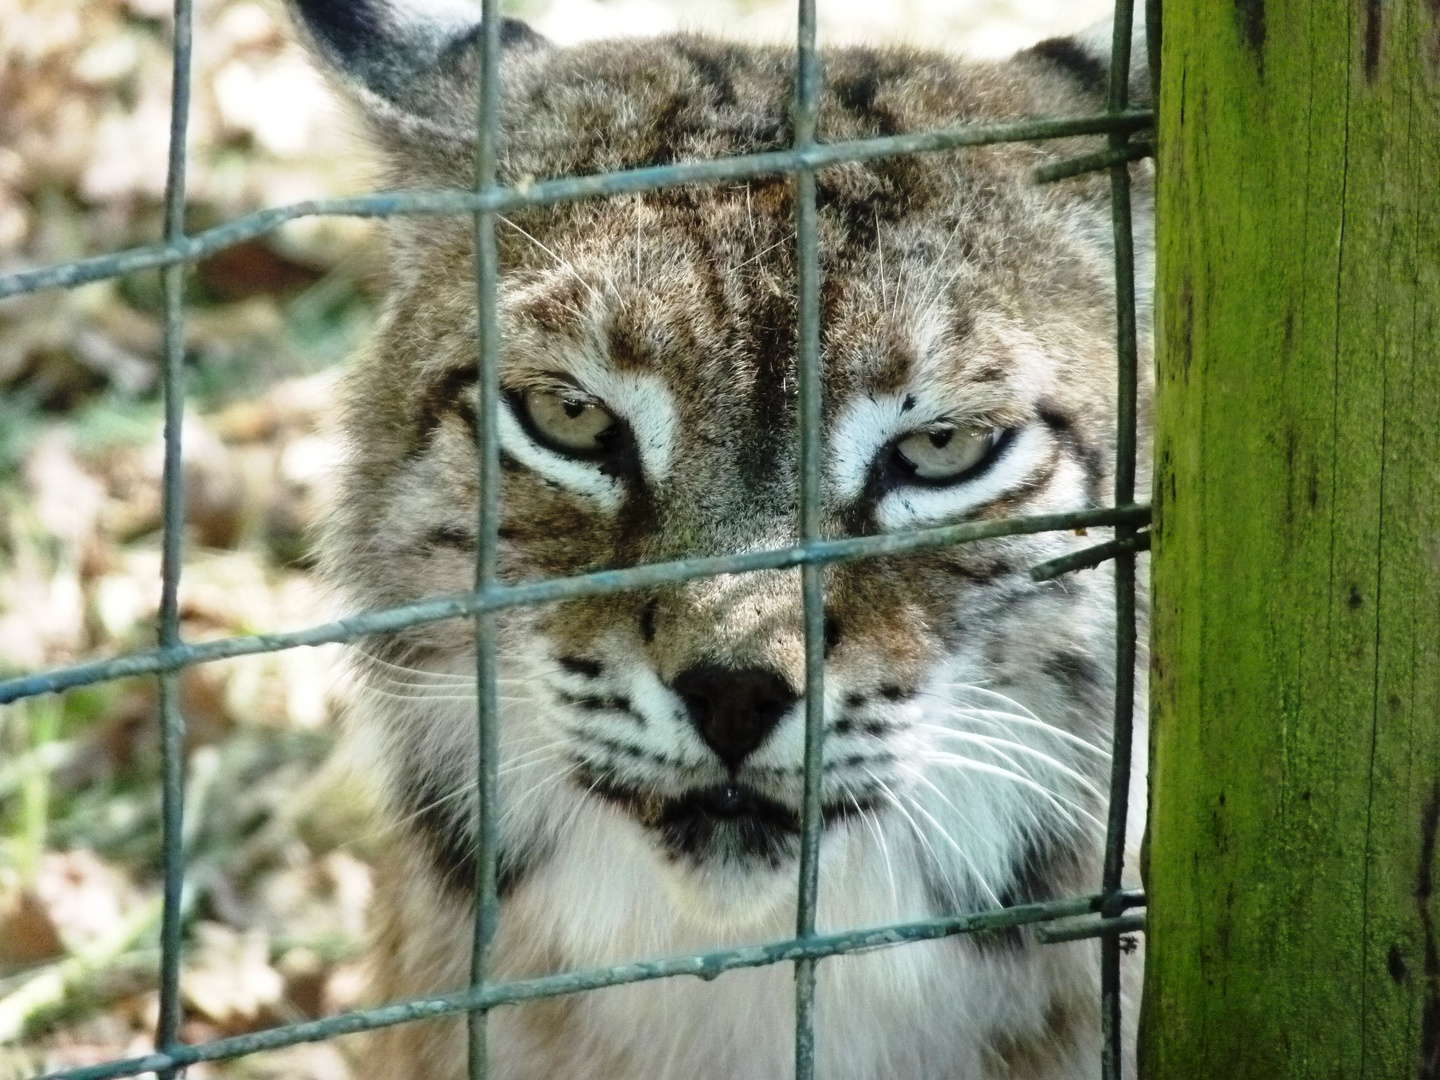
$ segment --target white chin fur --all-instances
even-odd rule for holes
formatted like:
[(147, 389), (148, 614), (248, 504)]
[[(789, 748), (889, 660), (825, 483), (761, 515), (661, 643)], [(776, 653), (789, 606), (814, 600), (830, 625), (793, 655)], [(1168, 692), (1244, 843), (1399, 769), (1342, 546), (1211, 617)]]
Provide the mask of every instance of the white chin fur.
[(743, 934), (772, 922), (778, 912), (795, 904), (797, 865), (788, 863), (776, 869), (760, 863), (745, 866), (721, 865), (698, 868), (690, 864), (679, 865), (667, 862), (661, 864), (659, 876), (666, 897), (682, 920), (722, 935)]

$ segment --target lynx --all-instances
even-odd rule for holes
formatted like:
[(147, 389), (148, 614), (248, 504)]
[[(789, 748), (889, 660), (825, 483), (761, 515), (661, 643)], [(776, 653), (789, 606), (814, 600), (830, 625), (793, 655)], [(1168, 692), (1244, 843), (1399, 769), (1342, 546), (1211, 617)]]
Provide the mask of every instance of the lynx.
[[(494, 975), (510, 979), (790, 937), (794, 933), (802, 776), (804, 656), (799, 571), (777, 569), (502, 613), (500, 904)], [(797, 299), (793, 181), (780, 175), (515, 211), (500, 219), (502, 577), (509, 582), (797, 542)], [(1106, 504), (1115, 461), (1115, 287), (1108, 181), (1103, 174), (1038, 186), (1035, 166), (1100, 144), (1076, 138), (835, 165), (817, 173), (824, 396), (824, 533), (839, 537)], [(1103, 568), (1035, 584), (1027, 570), (1104, 532), (1013, 537), (827, 569), (819, 929), (826, 932), (1045, 900), (1098, 887), (1114, 672), (1113, 571)], [(373, 342), (350, 369), (343, 493), (324, 542), (327, 571), (352, 606), (372, 609), (472, 587), (477, 516), (476, 315), (472, 222), (461, 215), (390, 220), (389, 299)], [(1099, 963), (1096, 943), (1042, 944), (1028, 928), (829, 958), (818, 965), (817, 1074), (826, 1079), (1073, 1080), (1099, 1075)], [(793, 51), (686, 35), (558, 48), (516, 20), (503, 23), (500, 171), (503, 184), (782, 149), (792, 142)], [(386, 1001), (462, 989), (469, 975), (476, 776), (473, 627), (454, 619), (361, 642), (356, 729), (384, 783), (393, 839), (378, 881), (375, 995)], [(731, 972), (712, 982), (672, 978), (495, 1010), (489, 1021), (494, 1075), (510, 1080), (763, 1080), (790, 1075), (794, 1040), (793, 969), (780, 965)], [(473, 187), (479, 26), (470, 11), (373, 0), (299, 0), (299, 33), (362, 119), (388, 187)], [(967, 62), (907, 47), (825, 49), (818, 135), (825, 142), (1103, 109), (1109, 31), (1043, 42), (1005, 62)], [(364, 1064), (376, 1080), (453, 1080), (466, 1071), (463, 1019), (385, 1029)], [(1134, 165), (1143, 318), (1150, 272), (1149, 166)]]

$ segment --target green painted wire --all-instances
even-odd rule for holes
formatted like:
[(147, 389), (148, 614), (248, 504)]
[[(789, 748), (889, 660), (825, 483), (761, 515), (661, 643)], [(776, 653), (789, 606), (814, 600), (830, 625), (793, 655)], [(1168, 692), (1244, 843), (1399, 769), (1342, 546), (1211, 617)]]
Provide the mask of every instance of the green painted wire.
[[(178, 1044), (181, 1020), (180, 969), (183, 947), (185, 727), (177, 673), (165, 672), (158, 678), (162, 760), (162, 850), (163, 896), (159, 982), (160, 999), (156, 1033), (156, 1049), (168, 1053)], [(164, 269), (163, 369), (164, 431), (161, 596), (159, 610), (159, 645), (163, 649), (180, 647), (178, 593), (183, 561), (184, 515), (182, 440), (185, 382), (184, 263), (176, 263)], [(173, 246), (184, 239), (186, 191), (187, 135), (190, 97), (193, 26), (193, 0), (175, 0), (172, 96), (165, 206), (164, 241)], [(161, 1071), (161, 1080), (169, 1080), (174, 1070)]]
[[(497, 311), (499, 274), (495, 210), (481, 210), (475, 218), (477, 326), (478, 508), (475, 588), (478, 595), (495, 585), (501, 508), (501, 480), (498, 432), (500, 341)], [(487, 984), (498, 917), (497, 897), (499, 710), (497, 685), (499, 652), (497, 611), (481, 609), (475, 616), (477, 699), (477, 798), (475, 822), (476, 868), (470, 985), (473, 993)], [(483, 0), (475, 184), (478, 194), (495, 189), (499, 119), (500, 20), (497, 0)], [(489, 1075), (488, 1010), (471, 1010), (467, 1015), (469, 1080), (487, 1080)]]
[(315, 216), (385, 217), (406, 214), (472, 214), (485, 209), (501, 213), (523, 207), (785, 173), (799, 167), (817, 168), (848, 162), (1009, 142), (1047, 140), (1071, 136), (1146, 129), (1154, 123), (1149, 111), (1133, 112), (993, 125), (971, 125), (945, 130), (829, 144), (757, 154), (545, 181), (514, 188), (496, 188), (488, 192), (453, 190), (417, 190), (312, 200), (254, 212), (189, 237), (166, 243), (0, 276), (0, 298), (52, 288), (71, 288), (93, 281), (184, 262), (192, 262), (272, 231), (297, 218)]
[[(106, 1080), (214, 1060), (225, 1060), (302, 1043), (483, 1009), (649, 980), (685, 976), (712, 979), (732, 970), (765, 966), (807, 958), (817, 959), (967, 934), (1007, 929), (1100, 912), (1105, 896), (1096, 894), (989, 911), (943, 917), (910, 923), (717, 951), (707, 954), (640, 961), (590, 971), (572, 972), (488, 985), (480, 990), (404, 1002), (179, 1048), (170, 1054), (157, 1054), (48, 1073), (39, 1080)], [(1144, 906), (1145, 898), (1138, 890), (1118, 897), (1128, 907)]]
[[(798, 319), (797, 365), (799, 389), (800, 535), (802, 544), (819, 541), (822, 515), (822, 438), (823, 388), (820, 358), (820, 269), (818, 247), (815, 171), (803, 168), (793, 175), (796, 220)], [(809, 564), (801, 568), (805, 655), (803, 794), (796, 927), (797, 940), (807, 940), (815, 935), (820, 842), (822, 830), (822, 753), (824, 730), (824, 566)], [(816, 48), (816, 13), (814, 0), (798, 0), (795, 89), (792, 116), (795, 149), (803, 150), (815, 144), (821, 71)], [(806, 957), (795, 963), (795, 1080), (812, 1080), (815, 1069), (815, 1026), (816, 958)]]
[(335, 643), (487, 611), (549, 603), (585, 596), (611, 594), (711, 576), (908, 554), (1003, 536), (1124, 525), (1140, 528), (1150, 522), (1150, 508), (1144, 504), (936, 526), (926, 529), (822, 541), (781, 549), (672, 561), (510, 585), (498, 585), (482, 594), (468, 593), (434, 597), (409, 604), (362, 613), (297, 631), (240, 636), (182, 646), (139, 651), (112, 659), (71, 666), (0, 681), (0, 704), (117, 678), (174, 670), (199, 663), (298, 647)]
[[(1121, 895), (1133, 749), (1136, 642), (1135, 568), (1134, 527), (1120, 524), (1115, 531), (1116, 670), (1111, 772), (1102, 886), (1107, 898)], [(1133, 240), (1128, 162), (1117, 160), (1110, 167), (1115, 261), (1117, 377), (1115, 500), (1125, 502), (1133, 500), (1136, 474), (1138, 372)], [(1118, 934), (1101, 937), (1101, 1080), (1121, 1080), (1123, 1071), (1120, 967), (1121, 943)], [(1107, 106), (1112, 114), (1124, 113), (1128, 103), (1134, 0), (1116, 0)], [(1127, 149), (1129, 133), (1112, 130), (1109, 136), (1110, 150), (1118, 154)], [(1103, 916), (1118, 916), (1114, 900), (1108, 900)]]

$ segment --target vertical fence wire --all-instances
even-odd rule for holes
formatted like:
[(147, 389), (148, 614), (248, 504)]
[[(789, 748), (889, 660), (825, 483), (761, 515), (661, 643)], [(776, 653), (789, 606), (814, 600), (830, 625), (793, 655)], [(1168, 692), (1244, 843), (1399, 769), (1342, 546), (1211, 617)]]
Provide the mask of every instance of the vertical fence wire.
[[(499, 403), (498, 257), (494, 211), (476, 214), (474, 229), (478, 344), (477, 403), (478, 507), (475, 588), (481, 593), (495, 582), (501, 500), (497, 418)], [(496, 612), (482, 611), (476, 614), (477, 686), (477, 784), (475, 824), (475, 904), (470, 986), (481, 987), (489, 978), (491, 951), (498, 918), (497, 878), (499, 725), (497, 684), (499, 643)], [(475, 184), (478, 190), (492, 189), (496, 183), (499, 98), (500, 24), (497, 0), (484, 0), (482, 14)], [(469, 1080), (484, 1080), (489, 1076), (488, 1009), (467, 1013)]]
[[(160, 1003), (156, 1034), (156, 1048), (165, 1053), (178, 1043), (182, 1014), (179, 988), (182, 941), (184, 870), (184, 761), (185, 724), (180, 695), (181, 672), (169, 672), (159, 677), (162, 766), (162, 839), (163, 903), (161, 928)], [(180, 645), (178, 595), (184, 540), (184, 504), (182, 442), (185, 342), (184, 290), (186, 263), (177, 263), (163, 270), (163, 395), (164, 401), (163, 526), (159, 641), (162, 648)], [(175, 0), (171, 121), (165, 201), (164, 236), (167, 245), (183, 240), (185, 221), (187, 142), (193, 21), (193, 0)]]
[[(1118, 553), (1115, 560), (1116, 664), (1112, 766), (1102, 884), (1102, 918), (1121, 915), (1121, 889), (1128, 817), (1134, 718), (1134, 675), (1136, 654), (1135, 555), (1134, 549)], [(1136, 470), (1138, 367), (1129, 163), (1119, 162), (1110, 166), (1116, 280), (1117, 420), (1114, 498), (1117, 504), (1130, 503), (1134, 494)], [(1120, 1080), (1123, 1072), (1123, 1038), (1121, 990), (1121, 935), (1113, 933), (1101, 937), (1102, 1051), (1101, 1071), (1103, 1080)], [(1133, 22), (1133, 0), (1117, 0), (1114, 19), (1107, 108), (1112, 113), (1123, 112), (1127, 104)], [(1111, 149), (1123, 150), (1129, 138), (1127, 133), (1112, 132), (1109, 138)], [(1116, 540), (1133, 539), (1135, 528), (1122, 525), (1116, 527)]]
[[(797, 356), (799, 400), (798, 417), (800, 451), (799, 520), (802, 544), (821, 538), (822, 390), (820, 363), (819, 261), (816, 222), (816, 183), (814, 170), (804, 168), (794, 173), (797, 257)], [(801, 569), (805, 651), (805, 735), (801, 854), (798, 887), (796, 937), (803, 940), (815, 935), (822, 810), (822, 754), (824, 730), (824, 567), (808, 563)], [(794, 144), (798, 149), (815, 143), (820, 75), (816, 46), (816, 0), (799, 0), (793, 114)], [(816, 959), (801, 959), (795, 964), (795, 1080), (810, 1080), (814, 1076)]]

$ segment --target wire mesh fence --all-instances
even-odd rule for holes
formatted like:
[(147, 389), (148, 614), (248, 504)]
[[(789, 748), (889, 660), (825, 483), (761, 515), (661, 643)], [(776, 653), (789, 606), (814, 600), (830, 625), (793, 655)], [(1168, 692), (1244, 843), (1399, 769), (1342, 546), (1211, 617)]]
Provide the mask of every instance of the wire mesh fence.
[[(488, 1076), (487, 1012), (498, 1006), (647, 980), (689, 975), (709, 980), (729, 970), (790, 962), (795, 968), (795, 1076), (807, 1080), (815, 1074), (815, 968), (825, 957), (951, 936), (1083, 918), (1039, 931), (1042, 943), (1099, 938), (1101, 953), (1102, 1077), (1121, 1077), (1120, 935), (1143, 930), (1143, 893), (1121, 887), (1131, 768), (1136, 635), (1135, 556), (1148, 547), (1149, 507), (1136, 504), (1137, 347), (1129, 163), (1149, 154), (1149, 145), (1132, 137), (1152, 126), (1151, 113), (1128, 108), (1133, 0), (1116, 3), (1107, 109), (1099, 115), (947, 129), (848, 142), (821, 143), (815, 130), (822, 69), (815, 43), (815, 0), (799, 0), (792, 145), (788, 150), (503, 187), (496, 183), (500, 49), (497, 1), (484, 0), (475, 189), (468, 191), (404, 191), (306, 202), (262, 211), (189, 236), (184, 229), (186, 146), (193, 17), (193, 0), (175, 0), (172, 113), (163, 241), (153, 246), (0, 277), (0, 298), (159, 268), (164, 280), (163, 398), (164, 402), (163, 538), (158, 646), (150, 650), (0, 681), (0, 703), (145, 673), (158, 676), (162, 732), (163, 908), (156, 1052), (53, 1073), (48, 1080), (97, 1080), (150, 1073), (171, 1077), (187, 1066), (446, 1015), (468, 1016), (470, 1076)], [(249, 635), (191, 644), (181, 640), (178, 601), (183, 539), (184, 277), (189, 264), (309, 215), (391, 216), (399, 214), (469, 214), (474, 216), (478, 313), (478, 417), (480, 499), (474, 589), (287, 633)], [(802, 577), (805, 652), (804, 787), (796, 928), (790, 940), (519, 980), (490, 979), (490, 948), (497, 922), (498, 773), (497, 614), (503, 610), (719, 575), (797, 567)], [(495, 417), (500, 404), (496, 217), (508, 209), (776, 174), (792, 176), (796, 210), (800, 472), (800, 541), (788, 548), (672, 561), (537, 581), (506, 583), (498, 579), (500, 452)], [(469, 989), (196, 1044), (180, 1042), (184, 864), (184, 720), (176, 678), (185, 667), (235, 656), (337, 642), (463, 616), (475, 620), (479, 785), (473, 949)], [(1115, 275), (1118, 400), (1113, 504), (1108, 507), (835, 539), (822, 537), (822, 388), (816, 170), (840, 163), (997, 144), (1107, 134), (1107, 149), (1042, 168), (1040, 183), (1107, 168), (1110, 173)], [(1115, 562), (1116, 670), (1111, 778), (1100, 892), (870, 929), (821, 934), (816, 929), (821, 818), (820, 765), (824, 728), (824, 569), (831, 564), (935, 549), (988, 538), (1091, 527), (1113, 528), (1113, 539), (1030, 568), (1037, 581), (1111, 560)]]

